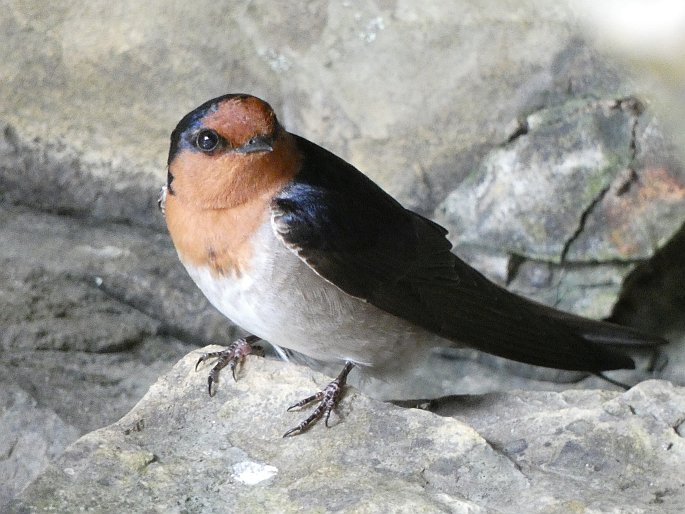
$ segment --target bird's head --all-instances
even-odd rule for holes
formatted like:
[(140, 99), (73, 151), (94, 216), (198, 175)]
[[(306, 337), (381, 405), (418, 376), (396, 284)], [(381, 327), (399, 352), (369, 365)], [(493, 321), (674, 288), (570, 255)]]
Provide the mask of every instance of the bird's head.
[(273, 110), (269, 104), (253, 96), (242, 94), (230, 94), (208, 101), (184, 116), (172, 132), (168, 161), (167, 194), (174, 196), (176, 200), (196, 209), (218, 209), (231, 208), (247, 202), (290, 177), (299, 160), (292, 137), (280, 126)]

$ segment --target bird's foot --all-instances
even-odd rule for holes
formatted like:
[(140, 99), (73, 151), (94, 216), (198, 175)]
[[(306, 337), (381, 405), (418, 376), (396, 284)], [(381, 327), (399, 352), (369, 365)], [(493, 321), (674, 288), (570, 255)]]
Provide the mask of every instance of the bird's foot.
[(355, 365), (348, 361), (339, 375), (322, 390), (290, 406), (287, 410), (290, 411), (294, 409), (302, 407), (316, 401), (319, 402), (312, 413), (295, 427), (287, 431), (283, 436), (283, 438), (299, 433), (303, 432), (325, 415), (325, 426), (329, 427), (328, 423), (331, 412), (337, 405), (341, 398), (348, 374)]
[(251, 335), (236, 341), (223, 350), (215, 352), (205, 353), (199, 358), (195, 366), (196, 371), (199, 365), (203, 362), (216, 357), (217, 361), (210, 371), (208, 377), (208, 387), (209, 395), (213, 397), (212, 385), (218, 382), (218, 376), (220, 371), (228, 365), (234, 379), (236, 380), (235, 370), (238, 364), (242, 362), (246, 356), (256, 350), (261, 350), (261, 348), (254, 345), (261, 338)]

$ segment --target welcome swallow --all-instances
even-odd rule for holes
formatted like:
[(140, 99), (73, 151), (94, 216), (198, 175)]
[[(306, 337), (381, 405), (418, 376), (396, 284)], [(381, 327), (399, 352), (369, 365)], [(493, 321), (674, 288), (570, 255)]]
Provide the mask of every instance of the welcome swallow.
[(349, 371), (357, 366), (370, 376), (385, 377), (414, 365), (421, 354), (440, 346), (466, 346), (506, 358), (540, 366), (592, 372), (635, 367), (632, 359), (609, 345), (659, 344), (664, 341), (624, 327), (563, 313), (508, 292), (493, 283), (453, 254), (443, 227), (405, 208), (349, 163), (304, 138), (285, 131), (268, 103), (247, 94), (230, 94), (210, 100), (183, 117), (171, 134), (167, 181), (162, 198), (167, 226), (181, 261), (199, 288), (219, 311), (253, 335), (234, 343), (223, 351), (203, 356), (197, 364), (212, 356), (220, 358), (208, 377), (210, 395), (219, 370), (228, 364), (232, 369), (260, 338), (279, 348), (294, 350), (319, 361), (338, 363), (344, 368), (338, 377), (320, 392), (290, 407), (301, 407), (312, 401), (320, 402), (310, 416), (284, 435), (302, 432), (323, 415), (327, 418), (339, 399)]

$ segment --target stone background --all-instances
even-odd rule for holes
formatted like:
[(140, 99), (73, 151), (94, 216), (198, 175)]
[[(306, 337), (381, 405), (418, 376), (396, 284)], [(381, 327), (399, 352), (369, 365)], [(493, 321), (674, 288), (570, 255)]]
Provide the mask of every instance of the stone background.
[[(666, 336), (672, 342), (658, 359), (640, 355), (640, 370), (615, 376), (634, 383), (650, 375), (685, 384), (685, 264), (685, 173), (683, 169), (682, 83), (682, 46), (650, 48), (637, 36), (614, 47), (606, 24), (599, 31), (588, 2), (412, 2), (395, 0), (292, 3), (267, 1), (46, 3), (2, 0), (0, 60), (0, 319), (0, 433), (7, 435), (0, 444), (0, 510), (79, 436), (118, 420), (140, 399), (154, 381), (184, 355), (207, 343), (226, 343), (240, 333), (208, 305), (180, 267), (155, 205), (164, 177), (169, 133), (181, 116), (207, 99), (228, 92), (249, 92), (269, 100), (288, 129), (329, 148), (357, 166), (411, 208), (445, 223), (459, 254), (508, 287), (561, 308), (639, 326)], [(430, 396), (518, 389), (612, 388), (596, 378), (517, 366), (465, 352), (435, 354), (397, 396)], [(204, 376), (196, 375), (197, 394), (203, 393)], [(645, 473), (662, 472), (658, 458)]]

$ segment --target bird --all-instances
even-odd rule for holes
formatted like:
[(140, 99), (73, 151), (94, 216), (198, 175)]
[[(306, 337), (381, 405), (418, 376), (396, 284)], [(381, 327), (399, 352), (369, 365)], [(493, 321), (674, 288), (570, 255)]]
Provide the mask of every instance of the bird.
[(635, 364), (622, 347), (663, 345), (663, 339), (623, 326), (566, 313), (519, 296), (494, 283), (454, 254), (445, 227), (404, 207), (353, 165), (313, 142), (285, 130), (268, 102), (248, 94), (228, 94), (209, 100), (185, 115), (171, 133), (166, 182), (159, 200), (178, 257), (192, 279), (216, 309), (250, 334), (221, 351), (204, 354), (195, 366), (213, 357), (217, 359), (207, 378), (210, 397), (220, 370), (228, 365), (235, 379), (235, 367), (265, 339), (282, 353), (293, 350), (311, 359), (343, 367), (340, 373), (327, 387), (290, 406), (289, 410), (315, 405), (310, 415), (283, 436), (301, 434), (325, 416), (325, 425), (341, 398), (350, 371), (356, 368), (369, 376), (381, 377), (404, 373), (433, 347), (467, 347), (508, 359), (544, 367), (591, 372), (634, 368)]

